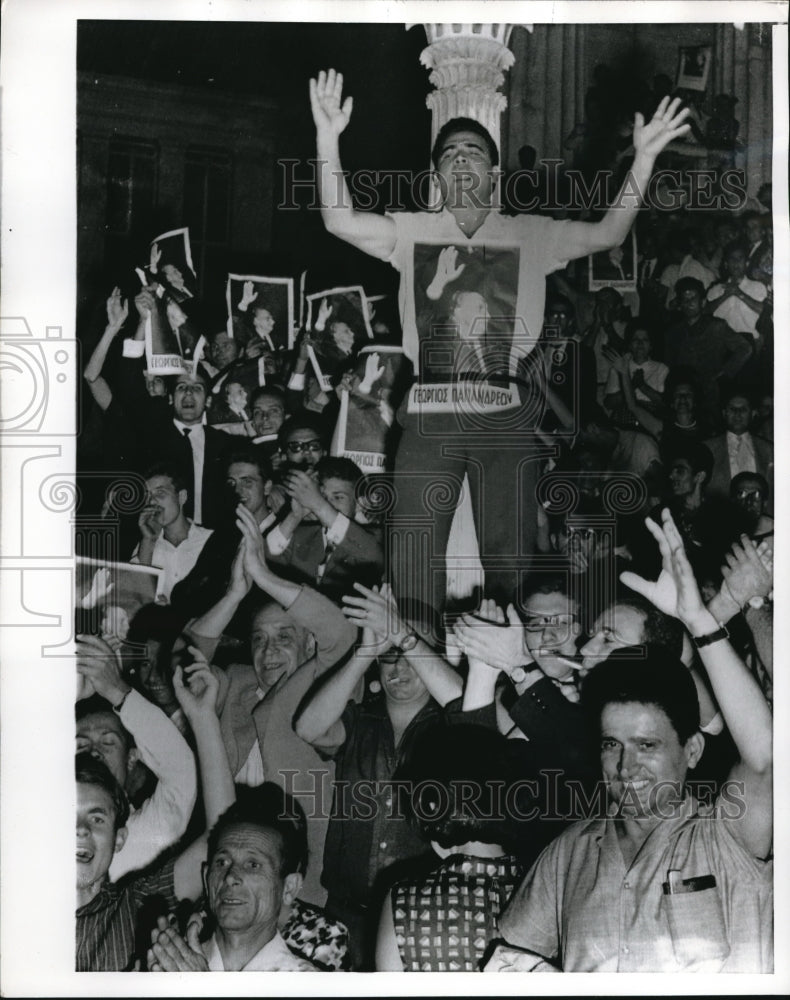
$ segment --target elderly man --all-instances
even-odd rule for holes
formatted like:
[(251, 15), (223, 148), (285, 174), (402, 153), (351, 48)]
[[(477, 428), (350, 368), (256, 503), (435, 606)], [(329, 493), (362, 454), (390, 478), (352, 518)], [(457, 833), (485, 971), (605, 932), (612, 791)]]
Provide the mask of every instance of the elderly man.
[(76, 749), (103, 761), (121, 788), (128, 788), (137, 761), (146, 765), (157, 779), (155, 791), (137, 808), (130, 808), (124, 824), (125, 832), (111, 859), (109, 879), (116, 881), (129, 872), (145, 867), (163, 851), (175, 844), (186, 830), (197, 796), (197, 777), (193, 753), (171, 719), (123, 680), (116, 654), (106, 642), (97, 636), (85, 635), (77, 639), (77, 667), (81, 682), (77, 701)]
[[(599, 223), (561, 221), (524, 214), (508, 218), (496, 209), (499, 153), (487, 129), (470, 118), (453, 118), (440, 129), (432, 153), (441, 211), (379, 215), (355, 210), (340, 164), (339, 138), (351, 119), (352, 98), (342, 99), (343, 77), (331, 69), (310, 81), (310, 99), (316, 130), (321, 210), (326, 230), (374, 257), (390, 262), (401, 273), (400, 302), (405, 352), (420, 373), (404, 407), (404, 431), (395, 461), (397, 492), (393, 581), (399, 600), (415, 596), (441, 609), (447, 580), (439, 566), (431, 579), (426, 566), (416, 573), (408, 561), (415, 520), (425, 520), (425, 485), (438, 475), (451, 500), (458, 498), (465, 473), (469, 473), (480, 550), (488, 593), (508, 601), (515, 587), (517, 569), (502, 569), (497, 557), (530, 554), (534, 550), (535, 517), (523, 517), (523, 503), (504, 510), (500, 498), (521, 495), (532, 505), (538, 453), (534, 433), (541, 414), (540, 391), (523, 394), (516, 378), (519, 366), (537, 342), (542, 324), (546, 276), (573, 259), (621, 246), (634, 222), (656, 158), (668, 142), (688, 131), (678, 101), (663, 100), (649, 124), (636, 115), (633, 142), (635, 153), (632, 175), (618, 202)], [(445, 554), (454, 507), (442, 496), (441, 510), (431, 510), (434, 531), (433, 552)], [(484, 303), (468, 340), (460, 340), (463, 324), (452, 319), (461, 294), (467, 302)], [(442, 369), (451, 377), (431, 378), (428, 372)]]
[[(243, 538), (233, 566), (229, 587), (224, 597), (204, 615), (189, 625), (187, 631), (210, 660), (224, 631), (254, 583), (269, 598), (253, 613), (250, 630), (252, 664), (233, 664), (225, 671), (214, 668), (221, 685), (218, 703), (223, 736), (235, 780), (255, 787), (265, 780), (275, 782), (299, 799), (308, 817), (308, 842), (311, 856), (322, 857), (331, 796), (332, 770), (293, 732), (292, 723), (296, 709), (316, 679), (337, 663), (346, 653), (356, 637), (356, 629), (330, 601), (312, 589), (285, 580), (271, 571), (266, 561), (263, 536), (254, 516), (241, 503), (237, 508), (237, 523)], [(325, 895), (319, 884), (317, 872), (306, 880), (304, 897), (321, 905)]]
[(662, 554), (662, 572), (655, 583), (625, 572), (622, 579), (663, 611), (677, 616), (693, 638), (740, 756), (730, 775), (732, 782), (708, 811), (686, 792), (686, 776), (699, 760), (703, 748), (695, 688), (686, 668), (664, 651), (633, 662), (609, 662), (595, 669), (584, 684), (584, 704), (600, 736), (600, 759), (609, 805), (605, 816), (580, 821), (561, 834), (543, 853), (513, 897), (498, 926), (507, 945), (496, 950), (486, 970), (630, 971), (635, 972), (702, 971), (767, 972), (772, 970), (771, 862), (766, 862), (772, 847), (772, 722), (770, 710), (753, 677), (727, 641), (727, 634), (703, 604), (678, 531), (665, 510), (661, 526), (648, 522)]
[(298, 894), (307, 864), (307, 846), (303, 824), (290, 815), (286, 798), (275, 785), (273, 790), (279, 794), (279, 809), (266, 809), (267, 802), (278, 801), (278, 796), (258, 797), (251, 793), (232, 805), (219, 819), (209, 834), (204, 881), (209, 913), (217, 925), (214, 933), (202, 945), (198, 939), (198, 924), (189, 923), (186, 940), (163, 918), (159, 918), (148, 954), (148, 966), (151, 971), (320, 971), (312, 963), (291, 953), (277, 928), (282, 907), (289, 907)]

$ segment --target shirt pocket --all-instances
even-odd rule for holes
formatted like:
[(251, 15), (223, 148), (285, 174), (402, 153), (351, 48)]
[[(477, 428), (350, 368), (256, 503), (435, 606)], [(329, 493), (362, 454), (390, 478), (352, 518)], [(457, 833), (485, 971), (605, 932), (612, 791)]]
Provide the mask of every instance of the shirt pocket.
[(717, 971), (730, 953), (721, 898), (717, 887), (700, 891), (668, 894), (662, 897), (666, 909), (674, 954), (679, 966), (683, 968), (694, 967), (691, 971)]

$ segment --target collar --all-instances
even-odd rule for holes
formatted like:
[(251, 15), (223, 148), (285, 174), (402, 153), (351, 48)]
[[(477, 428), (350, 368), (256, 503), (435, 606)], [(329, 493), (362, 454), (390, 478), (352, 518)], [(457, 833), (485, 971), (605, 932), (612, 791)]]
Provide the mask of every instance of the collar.
[(205, 427), (207, 420), (207, 416), (204, 410), (201, 422), (198, 424), (187, 425), (176, 417), (173, 417), (173, 425), (182, 433), (185, 428), (192, 430)]

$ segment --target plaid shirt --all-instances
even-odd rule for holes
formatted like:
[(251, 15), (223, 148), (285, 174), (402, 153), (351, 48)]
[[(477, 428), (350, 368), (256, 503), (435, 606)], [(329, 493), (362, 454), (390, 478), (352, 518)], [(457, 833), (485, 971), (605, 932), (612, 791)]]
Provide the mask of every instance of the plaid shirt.
[(164, 898), (163, 912), (176, 906), (173, 859), (150, 873), (116, 883), (106, 883), (95, 898), (76, 911), (76, 971), (131, 971), (134, 965), (138, 911), (147, 897), (157, 895)]

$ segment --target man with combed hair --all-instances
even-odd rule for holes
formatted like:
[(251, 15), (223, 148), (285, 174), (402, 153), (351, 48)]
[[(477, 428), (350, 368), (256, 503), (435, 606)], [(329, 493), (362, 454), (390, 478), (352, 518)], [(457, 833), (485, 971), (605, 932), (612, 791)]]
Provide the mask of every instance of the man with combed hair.
[(311, 962), (292, 953), (277, 928), (282, 906), (290, 906), (298, 894), (307, 865), (307, 847), (304, 816), (290, 815), (296, 807), (277, 786), (269, 783), (242, 796), (220, 817), (208, 836), (207, 861), (203, 877), (209, 912), (215, 923), (214, 933), (203, 944), (199, 942), (196, 926), (190, 924), (185, 938), (162, 917), (153, 933), (147, 962), (151, 971), (293, 971), (297, 972), (320, 971)]
[(665, 612), (677, 616), (693, 638), (740, 756), (730, 774), (731, 781), (710, 809), (703, 808), (686, 790), (685, 779), (702, 754), (698, 701), (688, 670), (666, 654), (630, 662), (617, 660), (596, 668), (585, 681), (583, 697), (591, 721), (598, 725), (602, 771), (609, 801), (607, 816), (574, 823), (543, 852), (512, 899), (498, 926), (506, 943), (495, 951), (486, 971), (666, 972), (671, 971), (771, 972), (772, 968), (772, 862), (765, 861), (772, 848), (772, 722), (770, 710), (754, 678), (729, 644), (726, 633), (703, 604), (679, 534), (667, 510), (662, 525), (646, 522), (660, 546), (663, 570), (655, 583), (625, 572), (622, 580)]
[[(561, 221), (523, 214), (508, 218), (496, 209), (499, 152), (487, 129), (470, 118), (454, 118), (441, 128), (433, 148), (434, 179), (442, 205), (440, 211), (380, 215), (355, 210), (342, 172), (338, 139), (351, 120), (352, 98), (343, 99), (343, 76), (331, 69), (310, 81), (310, 100), (316, 129), (321, 211), (327, 231), (375, 257), (389, 262), (401, 273), (400, 304), (405, 352), (420, 373), (402, 410), (404, 430), (396, 458), (397, 505), (395, 509), (393, 583), (400, 601), (414, 596), (439, 608), (444, 604), (445, 574), (437, 568), (432, 581), (409, 565), (414, 519), (425, 519), (424, 492), (434, 478), (448, 494), (432, 514), (435, 552), (444, 553), (464, 474), (469, 474), (487, 593), (506, 602), (515, 588), (515, 571), (497, 567), (495, 558), (516, 553), (528, 555), (534, 550), (535, 517), (524, 516), (522, 503), (505, 510), (499, 498), (521, 496), (533, 503), (538, 451), (534, 433), (544, 407), (542, 387), (523, 377), (522, 363), (539, 338), (543, 318), (546, 276), (573, 259), (621, 245), (634, 222), (657, 156), (668, 143), (688, 131), (678, 101), (663, 100), (649, 124), (636, 114), (633, 141), (635, 155), (632, 172), (616, 205), (597, 223)], [(475, 315), (457, 316), (461, 300)], [(450, 441), (454, 455), (444, 453)], [(445, 373), (430, 378), (429, 371)]]

